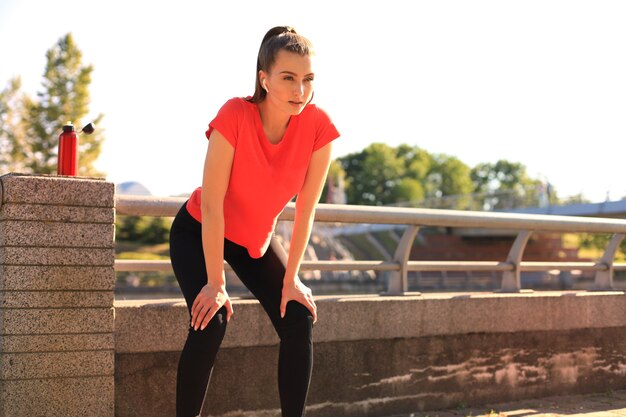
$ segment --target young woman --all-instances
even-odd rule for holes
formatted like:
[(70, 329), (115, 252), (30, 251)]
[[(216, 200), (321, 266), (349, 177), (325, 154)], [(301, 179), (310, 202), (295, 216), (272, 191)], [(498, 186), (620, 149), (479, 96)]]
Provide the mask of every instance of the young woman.
[[(209, 140), (204, 169), (202, 187), (196, 189), (174, 219), (170, 235), (170, 251), (173, 268), (189, 309), (190, 323), (188, 334), (178, 365), (176, 396), (177, 417), (194, 417), (200, 414), (215, 358), (233, 310), (225, 285), (223, 266), (224, 259), (259, 301), (268, 315), (280, 339), (278, 386), (283, 417), (303, 417), (312, 368), (312, 327), (317, 318), (316, 307), (311, 291), (299, 279), (298, 272), (310, 235), (315, 209), (324, 185), (331, 157), (331, 142), (340, 135), (326, 113), (312, 103), (314, 78), (312, 45), (291, 27), (274, 27), (265, 35), (258, 54), (255, 91), (252, 97), (231, 99), (224, 104), (209, 126), (206, 135)], [(296, 210), (288, 257), (273, 235), (278, 215), (296, 194)]]

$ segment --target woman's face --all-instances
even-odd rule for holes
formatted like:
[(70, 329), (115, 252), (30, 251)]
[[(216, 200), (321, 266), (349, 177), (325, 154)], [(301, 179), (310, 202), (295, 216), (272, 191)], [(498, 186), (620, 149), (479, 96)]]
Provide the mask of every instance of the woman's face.
[(313, 89), (314, 73), (312, 67), (312, 57), (308, 56), (304, 56), (284, 50), (280, 50), (277, 55), (272, 69), (267, 73), (263, 71), (260, 72), (261, 84), (267, 86), (267, 94), (266, 99), (273, 105), (290, 115), (296, 115), (300, 113), (311, 99), (313, 94)]

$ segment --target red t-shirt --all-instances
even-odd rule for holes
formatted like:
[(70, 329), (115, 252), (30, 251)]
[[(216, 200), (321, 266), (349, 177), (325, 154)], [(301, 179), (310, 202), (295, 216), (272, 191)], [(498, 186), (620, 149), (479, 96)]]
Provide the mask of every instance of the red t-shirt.
[[(259, 258), (264, 254), (268, 246), (279, 215), (290, 200), (301, 191), (312, 153), (338, 137), (339, 133), (326, 113), (313, 104), (307, 105), (299, 115), (291, 117), (281, 142), (273, 146), (266, 138), (257, 105), (242, 98), (233, 98), (226, 102), (210, 124), (206, 134), (207, 139), (215, 128), (220, 132), (235, 149), (230, 178), (224, 201), (225, 238), (247, 248), (250, 257)], [(201, 221), (201, 186), (193, 192), (187, 204), (187, 210), (196, 220)]]

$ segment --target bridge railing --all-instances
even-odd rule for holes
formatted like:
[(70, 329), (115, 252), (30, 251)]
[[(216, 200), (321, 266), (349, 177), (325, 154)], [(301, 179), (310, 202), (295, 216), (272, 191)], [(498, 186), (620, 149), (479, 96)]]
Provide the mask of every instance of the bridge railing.
[[(301, 270), (315, 270), (334, 271), (357, 270), (389, 271), (390, 275), (386, 294), (401, 295), (408, 291), (407, 272), (412, 271), (499, 271), (503, 272), (501, 292), (521, 292), (520, 272), (525, 271), (576, 270), (595, 272), (594, 290), (613, 290), (614, 270), (626, 270), (626, 263), (621, 264), (615, 263), (615, 256), (626, 233), (626, 220), (619, 219), (527, 214), (482, 212), (430, 209), (324, 204), (318, 204), (314, 219), (319, 222), (340, 223), (392, 224), (407, 226), (391, 260), (343, 261), (302, 261)], [(482, 261), (411, 261), (409, 257), (413, 243), (419, 230), (423, 226), (458, 228), (478, 228), (517, 231), (517, 236), (510, 249), (506, 260)], [(613, 235), (601, 258), (598, 262), (533, 262), (521, 261), (526, 245), (532, 234), (538, 232), (567, 233), (607, 233)], [(117, 195), (116, 200), (116, 214), (123, 215), (173, 217), (185, 201), (185, 197), (158, 197)], [(170, 261), (115, 260), (115, 271), (170, 271), (171, 267)], [(289, 203), (278, 220), (294, 220), (295, 204)]]

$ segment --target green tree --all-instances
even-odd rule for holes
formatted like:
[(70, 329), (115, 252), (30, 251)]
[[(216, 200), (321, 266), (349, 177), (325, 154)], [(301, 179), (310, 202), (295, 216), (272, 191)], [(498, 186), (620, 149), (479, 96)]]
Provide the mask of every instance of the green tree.
[[(19, 92), (19, 84), (12, 80), (0, 100), (0, 119), (2, 123), (0, 134), (2, 142), (2, 160), (11, 160), (7, 168), (18, 169), (23, 173), (54, 174), (57, 169), (57, 160), (58, 140), (63, 124), (71, 120), (79, 130), (89, 112), (90, 95), (89, 88), (93, 66), (82, 64), (82, 53), (75, 43), (71, 34), (67, 34), (58, 41), (46, 54), (47, 61), (42, 83), (42, 91), (37, 93), (37, 98), (33, 99)], [(101, 176), (92, 165), (99, 155), (103, 139), (102, 131), (98, 130), (92, 135), (79, 135), (79, 175), (90, 176)], [(92, 120), (97, 125), (103, 117), (101, 114)]]
[(391, 193), (391, 197), (394, 203), (413, 202), (422, 200), (424, 197), (424, 188), (421, 182), (413, 178), (407, 177), (399, 179), (396, 184)]
[(473, 186), (470, 174), (470, 168), (456, 157), (443, 154), (439, 154), (434, 158), (435, 162), (429, 174), (429, 177), (433, 176), (437, 177), (437, 181), (435, 189), (441, 196), (449, 196), (471, 194)]
[(504, 160), (500, 160), (495, 163), (481, 163), (472, 169), (471, 178), (475, 185), (475, 192), (484, 193), (492, 192), (498, 190), (515, 190), (518, 186), (527, 184), (529, 179), (526, 172), (526, 168), (523, 164)]
[[(489, 195), (490, 203), (488, 204), (494, 208), (503, 208), (519, 206), (535, 206), (539, 204), (539, 195), (543, 192), (547, 193), (547, 184), (543, 184), (541, 180), (530, 178), (527, 173), (525, 165), (517, 162), (513, 162), (505, 160), (499, 160), (495, 163), (481, 163), (475, 166), (471, 172), (471, 178), (474, 184), (474, 192)], [(555, 191), (552, 187), (549, 193), (549, 203), (554, 203), (558, 200)]]
[[(348, 183), (347, 192), (348, 202), (352, 204), (382, 205), (421, 201), (426, 197), (438, 198), (454, 195), (463, 195), (471, 193), (473, 186), (470, 176), (470, 168), (457, 158), (443, 154), (433, 155), (418, 147), (402, 144), (395, 148), (382, 143), (373, 143), (360, 152), (347, 155), (338, 159), (345, 171)], [(462, 198), (458, 200), (452, 207), (466, 207)]]
[[(408, 200), (410, 196), (400, 194), (401, 190), (398, 186), (406, 173), (406, 167), (404, 161), (397, 156), (395, 149), (383, 143), (373, 143), (360, 152), (350, 154), (338, 159), (345, 171), (348, 184), (346, 188), (347, 200), (349, 204), (376, 205), (385, 205)], [(402, 188), (406, 189), (409, 184), (405, 183)], [(411, 195), (416, 194), (411, 191)]]
[(26, 98), (21, 92), (21, 81), (19, 76), (10, 80), (5, 89), (0, 92), (0, 173), (13, 171), (18, 172), (23, 171), (24, 155), (20, 150), (25, 148), (26, 144), (26, 128), (25, 121), (26, 111), (25, 106)]
[[(402, 144), (394, 148), (382, 143), (373, 143), (361, 151), (338, 158), (337, 162), (344, 168), (346, 179), (346, 193), (349, 204), (384, 205), (410, 202), (419, 206), (461, 209), (505, 208), (510, 206), (537, 205), (541, 186), (545, 195), (550, 194), (550, 204), (557, 201), (554, 189), (549, 193), (542, 181), (528, 177), (524, 164), (502, 160), (492, 163), (481, 163), (472, 169), (466, 164), (456, 157), (444, 154), (431, 154), (419, 147)], [(488, 195), (483, 200), (475, 201), (475, 193)]]
[(407, 176), (414, 179), (423, 185), (426, 184), (428, 176), (435, 164), (435, 161), (432, 155), (426, 151), (418, 147), (413, 147), (403, 144), (397, 147), (397, 154), (404, 162), (406, 170)]
[[(593, 248), (598, 250), (599, 254), (603, 252), (607, 247), (612, 237), (612, 234), (597, 234), (582, 233), (580, 236), (580, 243), (581, 247), (586, 248)], [(616, 255), (617, 258), (623, 258), (626, 254), (626, 239), (621, 241), (619, 249)]]
[(147, 223), (142, 232), (140, 240), (142, 242), (152, 244), (156, 244), (168, 242), (169, 236), (169, 232), (171, 225), (167, 223), (163, 217), (152, 217)]
[(168, 223), (163, 217), (137, 216), (116, 216), (116, 240), (120, 241), (144, 243), (147, 244), (158, 244), (167, 242), (169, 238), (169, 231), (171, 226), (171, 222)]

